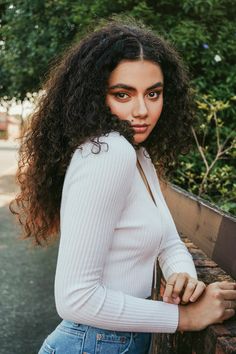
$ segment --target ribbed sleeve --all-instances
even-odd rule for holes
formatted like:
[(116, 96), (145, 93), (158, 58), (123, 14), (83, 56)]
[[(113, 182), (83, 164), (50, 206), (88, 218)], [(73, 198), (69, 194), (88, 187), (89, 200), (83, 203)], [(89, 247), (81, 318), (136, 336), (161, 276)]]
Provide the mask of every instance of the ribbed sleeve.
[(160, 266), (162, 270), (163, 274), (166, 280), (171, 274), (175, 273), (186, 272), (193, 277), (197, 279), (197, 275), (194, 263), (191, 255), (184, 244), (181, 240), (170, 212), (160, 188), (159, 180), (157, 178), (156, 186), (158, 193), (159, 198), (162, 203), (163, 209), (165, 213), (167, 222), (165, 224), (165, 231), (160, 245), (158, 257)]
[[(127, 198), (130, 193), (132, 185), (135, 181), (136, 161), (136, 154), (131, 144), (122, 136), (112, 136), (105, 139), (109, 146), (109, 150), (104, 149), (98, 154), (88, 154), (82, 158), (78, 150), (74, 155), (66, 175), (63, 190), (61, 210), (61, 235), (55, 281), (55, 300), (58, 313), (63, 319), (107, 329), (125, 331), (150, 332), (175, 332), (178, 322), (178, 306), (144, 299), (125, 293), (121, 290), (113, 289), (103, 283), (104, 268), (110, 251), (113, 245), (115, 229), (127, 206)], [(127, 239), (130, 232), (127, 230)]]

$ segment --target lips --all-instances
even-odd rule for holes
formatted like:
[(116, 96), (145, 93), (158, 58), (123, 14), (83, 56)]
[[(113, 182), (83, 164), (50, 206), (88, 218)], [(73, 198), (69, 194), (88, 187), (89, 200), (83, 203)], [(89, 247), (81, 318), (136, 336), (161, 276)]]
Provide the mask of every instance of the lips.
[(149, 127), (148, 126), (147, 124), (142, 124), (144, 125), (132, 125), (132, 127), (139, 128)]
[(147, 131), (148, 127), (148, 125), (136, 125), (132, 126), (135, 132), (138, 133), (145, 133)]

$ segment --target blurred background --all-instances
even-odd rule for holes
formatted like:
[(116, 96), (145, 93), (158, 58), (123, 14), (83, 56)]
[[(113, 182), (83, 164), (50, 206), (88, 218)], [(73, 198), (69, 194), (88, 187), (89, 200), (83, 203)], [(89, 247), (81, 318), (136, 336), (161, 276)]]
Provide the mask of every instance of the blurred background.
[(113, 14), (128, 15), (141, 20), (159, 34), (171, 42), (180, 53), (189, 69), (196, 108), (196, 123), (192, 129), (194, 148), (191, 152), (181, 158), (180, 164), (171, 178), (171, 182), (209, 201), (222, 210), (233, 215), (236, 215), (236, 186), (235, 177), (236, 135), (235, 131), (236, 113), (236, 51), (235, 0), (148, 0), (144, 1), (132, 0), (47, 0), (15, 0), (0, 0), (0, 193), (0, 322), (2, 330), (0, 336), (0, 353), (36, 353), (43, 339), (55, 326), (59, 321), (55, 308), (53, 296), (53, 285), (56, 260), (57, 244), (47, 249), (32, 249), (29, 244), (18, 240), (19, 229), (8, 210), (8, 203), (17, 191), (14, 179), (14, 174), (16, 170), (18, 142), (17, 138), (30, 113), (34, 108), (40, 93), (40, 87), (55, 59), (73, 43), (78, 41), (100, 18), (107, 18)]

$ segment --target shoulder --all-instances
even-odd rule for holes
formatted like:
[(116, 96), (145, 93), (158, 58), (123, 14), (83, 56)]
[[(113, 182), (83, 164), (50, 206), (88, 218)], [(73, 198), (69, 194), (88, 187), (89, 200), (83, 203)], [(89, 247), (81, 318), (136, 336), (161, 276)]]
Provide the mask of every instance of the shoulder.
[(91, 140), (88, 139), (85, 143), (81, 144), (76, 150), (73, 155), (70, 164), (69, 169), (72, 175), (79, 169), (81, 171), (84, 169), (97, 169), (101, 167), (110, 170), (115, 170), (119, 169), (124, 172), (124, 170), (129, 171), (134, 170), (136, 166), (136, 162), (137, 158), (136, 152), (134, 148), (127, 139), (118, 132), (114, 131), (103, 136), (95, 137)]
[(126, 138), (118, 132), (113, 131), (105, 135), (93, 138), (88, 140), (84, 143), (80, 145), (75, 153), (80, 155), (82, 159), (86, 158), (93, 159), (109, 159), (109, 157), (115, 158), (115, 157), (119, 158), (132, 159), (136, 161), (136, 153), (134, 148)]

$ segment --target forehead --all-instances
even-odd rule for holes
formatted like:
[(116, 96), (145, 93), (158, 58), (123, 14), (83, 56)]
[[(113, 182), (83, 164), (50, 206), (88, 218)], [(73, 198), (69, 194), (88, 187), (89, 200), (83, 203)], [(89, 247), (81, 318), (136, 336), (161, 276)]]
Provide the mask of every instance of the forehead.
[(122, 60), (111, 73), (109, 79), (109, 85), (113, 85), (117, 83), (121, 83), (133, 86), (150, 86), (158, 81), (163, 83), (164, 77), (163, 79), (163, 74), (160, 66), (157, 64), (147, 60)]

